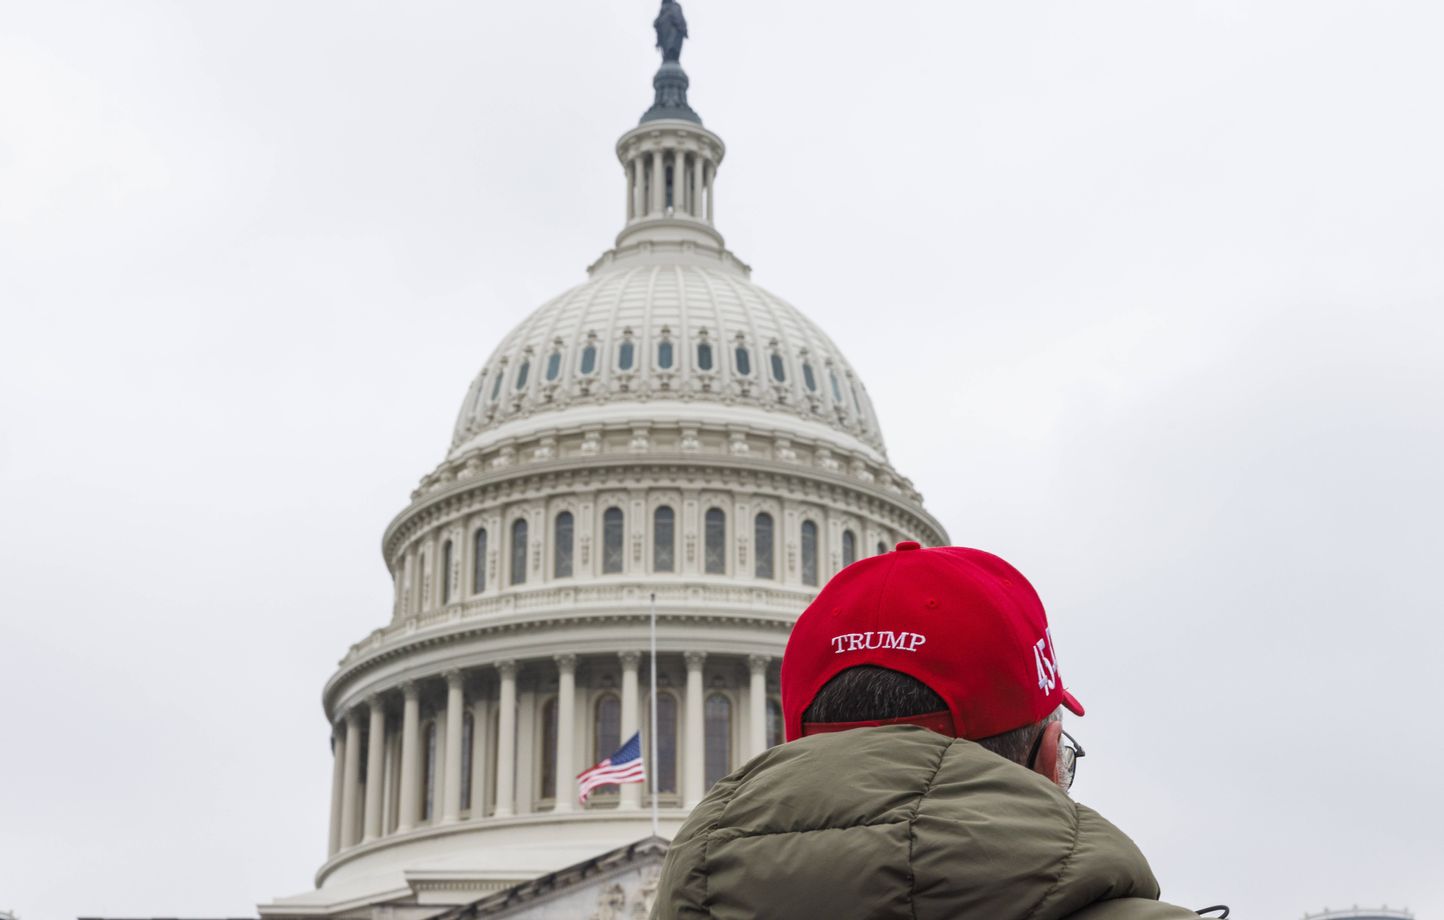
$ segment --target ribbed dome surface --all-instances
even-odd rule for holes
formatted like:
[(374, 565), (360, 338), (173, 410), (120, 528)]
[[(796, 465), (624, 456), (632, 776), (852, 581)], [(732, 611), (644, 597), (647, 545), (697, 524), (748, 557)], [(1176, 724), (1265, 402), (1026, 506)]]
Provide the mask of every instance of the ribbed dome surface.
[(463, 448), (486, 431), (513, 419), (611, 402), (692, 401), (761, 408), (777, 415), (780, 424), (793, 417), (824, 423), (884, 452), (872, 407), (861, 382), (830, 339), (795, 308), (751, 282), (744, 273), (724, 266), (648, 261), (628, 266), (615, 265), (539, 308), (504, 339), (472, 383), (456, 424), (452, 448)]

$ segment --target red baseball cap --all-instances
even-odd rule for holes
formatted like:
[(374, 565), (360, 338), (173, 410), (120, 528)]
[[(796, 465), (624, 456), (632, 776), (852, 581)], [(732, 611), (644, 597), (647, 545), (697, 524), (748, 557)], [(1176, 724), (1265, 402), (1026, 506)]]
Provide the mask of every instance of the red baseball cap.
[(1005, 560), (980, 550), (958, 547), (922, 548), (916, 541), (899, 542), (895, 551), (859, 561), (836, 574), (799, 618), (791, 633), (781, 665), (781, 688), (786, 739), (791, 742), (804, 734), (802, 716), (818, 692), (833, 676), (855, 666), (870, 665), (902, 672), (922, 681), (945, 701), (952, 724), (938, 713), (927, 722), (929, 728), (972, 740), (993, 736), (1040, 721), (1061, 705), (1082, 716), (1084, 707), (1063, 687), (1044, 608), (1033, 586)]

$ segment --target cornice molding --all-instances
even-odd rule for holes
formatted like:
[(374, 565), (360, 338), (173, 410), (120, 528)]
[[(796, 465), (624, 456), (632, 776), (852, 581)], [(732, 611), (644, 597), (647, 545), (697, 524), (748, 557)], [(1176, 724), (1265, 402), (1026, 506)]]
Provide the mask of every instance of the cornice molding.
[[(339, 702), (348, 697), (343, 691), (370, 672), (389, 664), (449, 646), (462, 646), (477, 640), (494, 639), (504, 635), (527, 632), (535, 633), (538, 645), (543, 645), (546, 633), (564, 631), (567, 627), (606, 625), (644, 627), (650, 620), (646, 613), (624, 615), (578, 616), (541, 622), (529, 621), (506, 623), (472, 624), (462, 629), (412, 637), (410, 641), (383, 649), (375, 654), (358, 659), (338, 670), (327, 682), (323, 692), (323, 705), (328, 713), (334, 712)], [(659, 615), (659, 620), (670, 626), (724, 626), (737, 631), (756, 631), (761, 636), (775, 636), (781, 644), (791, 629), (791, 619), (697, 614)], [(419, 681), (438, 676), (445, 667), (437, 665), (423, 675), (410, 676), (394, 685), (363, 691), (385, 693), (398, 687), (411, 687), (413, 693)], [(469, 668), (510, 663), (518, 669), (529, 658), (509, 652), (503, 660), (465, 666)], [(713, 640), (703, 633), (687, 641), (705, 644)], [(550, 654), (542, 651), (534, 657), (538, 660), (550, 659)], [(662, 649), (667, 654), (677, 654), (677, 648)], [(748, 654), (745, 649), (737, 654)]]
[[(423, 825), (408, 831), (394, 833), (341, 850), (321, 866), (315, 877), (316, 888), (321, 888), (326, 878), (339, 868), (357, 859), (391, 847), (403, 846), (432, 838), (471, 834), (488, 834), (506, 828), (529, 825), (558, 825), (619, 824), (638, 827), (640, 831), (631, 839), (641, 839), (649, 833), (650, 812), (644, 809), (626, 813), (609, 808), (558, 813), (548, 811), (502, 817), (491, 816), (435, 826)], [(664, 805), (658, 810), (662, 822), (681, 822), (686, 818), (690, 809)]]

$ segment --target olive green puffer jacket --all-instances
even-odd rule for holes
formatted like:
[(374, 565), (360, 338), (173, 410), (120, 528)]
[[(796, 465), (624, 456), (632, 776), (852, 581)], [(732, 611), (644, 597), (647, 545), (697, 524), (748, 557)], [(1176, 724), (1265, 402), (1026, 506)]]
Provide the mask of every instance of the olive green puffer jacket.
[(754, 920), (772, 918), (835, 920), (1062, 920), (1197, 920), (1192, 912), (1157, 902), (1159, 888), (1141, 852), (1124, 833), (1035, 773), (968, 742), (904, 724), (812, 736), (770, 750), (719, 782), (688, 819), (667, 853), (653, 920)]

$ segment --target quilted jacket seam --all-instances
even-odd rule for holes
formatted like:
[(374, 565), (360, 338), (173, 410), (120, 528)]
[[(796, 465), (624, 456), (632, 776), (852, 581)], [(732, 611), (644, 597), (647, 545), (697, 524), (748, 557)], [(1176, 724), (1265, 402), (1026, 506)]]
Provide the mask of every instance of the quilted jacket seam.
[(703, 835), (702, 860), (701, 870), (704, 884), (703, 897), (701, 907), (709, 918), (713, 916), (711, 904), (710, 883), (710, 850), (713, 834), (719, 827), (727, 807), (738, 790), (738, 785), (734, 784), (716, 810), (715, 817)]
[(916, 892), (916, 874), (913, 861), (917, 839), (915, 828), (915, 824), (925, 799), (931, 793), (946, 756), (957, 742), (955, 739), (942, 746), (932, 772), (907, 821), (909, 837), (908, 858), (908, 878), (909, 886), (907, 898), (910, 912), (913, 920), (918, 920), (915, 896)]
[(1068, 852), (1059, 863), (1058, 873), (1053, 882), (1023, 920), (1032, 920), (1049, 900), (1061, 885), (1068, 866), (1077, 850), (1081, 834), (1081, 816), (1076, 804), (1070, 802), (1073, 821), (1073, 838)]

